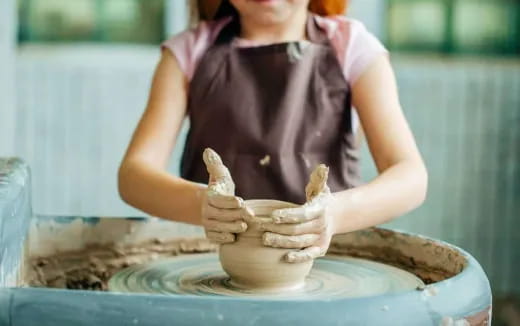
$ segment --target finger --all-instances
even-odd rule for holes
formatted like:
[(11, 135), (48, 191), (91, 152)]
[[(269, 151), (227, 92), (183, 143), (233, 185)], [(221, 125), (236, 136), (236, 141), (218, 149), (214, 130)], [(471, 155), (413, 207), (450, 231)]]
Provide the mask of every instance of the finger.
[(231, 177), (229, 171), (225, 165), (223, 164), (222, 160), (218, 154), (213, 150), (209, 148), (206, 148), (203, 153), (203, 160), (206, 166), (208, 172), (210, 176), (210, 183), (216, 180), (221, 180), (222, 178), (231, 180)]
[(268, 232), (263, 233), (263, 245), (277, 248), (281, 248), (294, 249), (307, 247), (312, 246), (315, 242), (319, 240), (320, 235), (316, 234), (308, 234), (293, 236), (282, 235), (274, 233)]
[(206, 236), (210, 241), (221, 244), (227, 243), (231, 243), (235, 241), (235, 236), (233, 233), (223, 232), (206, 231)]
[(210, 179), (208, 185), (208, 193), (211, 194), (219, 194), (223, 195), (234, 196), (235, 192), (235, 186), (231, 178), (224, 178), (216, 179), (210, 175)]
[(209, 195), (208, 196), (208, 201), (210, 205), (217, 208), (230, 209), (235, 209), (243, 207), (243, 200), (239, 197), (234, 196), (230, 195), (216, 194), (211, 194)]
[(305, 189), (307, 201), (309, 201), (327, 189), (327, 181), (328, 177), (329, 169), (326, 165), (320, 163), (314, 170), (311, 174), (310, 179)]
[(220, 232), (239, 233), (243, 232), (247, 230), (247, 225), (246, 223), (242, 221), (228, 222), (222, 222), (214, 220), (206, 219), (207, 220), (203, 220), (203, 225), (207, 230), (211, 231)]
[(231, 175), (225, 176), (215, 177), (215, 173), (211, 174), (210, 175), (210, 176), (208, 184), (208, 188), (209, 190), (213, 190), (215, 193), (219, 193), (229, 195), (234, 195), (235, 191), (235, 185), (233, 181), (230, 176)]
[(207, 218), (216, 220), (224, 222), (232, 222), (238, 220), (249, 220), (253, 215), (252, 211), (246, 207), (235, 209), (227, 209), (217, 208), (210, 205), (206, 205), (204, 212), (204, 216)]
[(327, 250), (322, 247), (318, 246), (313, 246), (297, 251), (290, 252), (285, 255), (285, 258), (286, 262), (293, 263), (299, 263), (308, 261), (325, 255), (326, 251)]
[(314, 233), (320, 234), (325, 228), (326, 224), (325, 219), (321, 218), (316, 218), (316, 219), (302, 223), (286, 224), (265, 223), (260, 226), (262, 230), (285, 235), (298, 235)]
[(320, 205), (303, 205), (303, 206), (292, 208), (275, 210), (271, 215), (274, 223), (300, 223), (311, 220), (315, 219), (322, 215), (325, 209)]
[(206, 148), (203, 153), (203, 160), (209, 172), (211, 172), (209, 170), (218, 169), (226, 168), (225, 167), (220, 157), (215, 151), (210, 148)]
[(301, 250), (297, 251), (290, 252), (285, 255), (285, 260), (290, 263), (294, 263), (303, 262), (320, 257), (325, 255), (329, 246), (331, 237), (322, 234), (320, 238), (314, 245)]

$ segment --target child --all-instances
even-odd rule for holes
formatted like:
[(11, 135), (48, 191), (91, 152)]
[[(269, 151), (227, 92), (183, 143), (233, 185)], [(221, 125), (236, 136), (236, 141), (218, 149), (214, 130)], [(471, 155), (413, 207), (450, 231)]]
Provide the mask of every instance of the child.
[[(242, 199), (277, 199), (303, 204), (299, 207), (273, 212), (273, 223), (264, 225), (264, 245), (286, 248), (305, 248), (286, 255), (287, 262), (303, 261), (324, 255), (334, 234), (354, 231), (383, 223), (420, 205), (426, 196), (427, 173), (399, 103), (394, 75), (385, 48), (360, 22), (341, 16), (346, 7), (346, 0), (221, 0), (213, 20), (203, 20), (194, 28), (163, 42), (162, 57), (156, 70), (147, 108), (137, 128), (119, 171), (119, 187), (122, 198), (128, 203), (152, 215), (205, 226), (207, 237), (219, 243), (233, 242), (236, 234), (245, 231), (250, 213)], [(363, 129), (379, 173), (378, 177), (364, 185), (360, 185), (356, 134), (359, 123)], [(190, 130), (182, 160), (181, 178), (167, 173), (165, 167), (185, 116), (190, 116)], [(313, 168), (322, 163), (326, 164), (315, 171), (313, 178), (324, 184), (328, 176), (328, 186), (309, 190), (305, 198), (305, 185)], [(200, 0), (200, 12), (210, 16), (216, 1)], [(210, 175), (209, 187), (203, 185), (207, 180), (206, 168)]]

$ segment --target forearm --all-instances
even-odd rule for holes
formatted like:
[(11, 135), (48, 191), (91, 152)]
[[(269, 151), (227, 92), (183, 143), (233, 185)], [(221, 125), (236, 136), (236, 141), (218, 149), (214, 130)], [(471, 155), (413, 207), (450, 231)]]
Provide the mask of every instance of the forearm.
[(172, 175), (165, 171), (160, 170), (142, 163), (129, 162), (122, 165), (119, 171), (119, 191), (122, 199), (129, 204), (153, 216), (190, 224), (201, 225), (201, 207), (205, 185), (194, 183)]
[(331, 213), (334, 215), (335, 233), (341, 233), (350, 232), (381, 224), (412, 210), (420, 205), (425, 200), (427, 185), (427, 174), (423, 164), (420, 160), (410, 160), (395, 164), (384, 171), (371, 182), (361, 186), (333, 194), (335, 198)]

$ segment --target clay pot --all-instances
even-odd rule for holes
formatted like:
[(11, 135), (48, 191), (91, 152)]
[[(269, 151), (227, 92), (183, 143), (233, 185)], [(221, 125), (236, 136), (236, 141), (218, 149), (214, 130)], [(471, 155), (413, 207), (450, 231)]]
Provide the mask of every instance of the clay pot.
[(271, 213), (276, 209), (289, 208), (297, 205), (286, 202), (271, 200), (247, 200), (245, 204), (254, 211), (255, 216), (251, 221), (247, 221), (248, 225), (247, 231), (238, 235), (234, 243), (220, 245), (219, 256), (223, 270), (231, 277), (231, 285), (246, 289), (253, 289), (257, 291), (268, 291), (291, 290), (301, 288), (304, 284), (305, 279), (312, 267), (313, 261), (298, 263), (288, 263), (284, 261), (285, 254), (296, 249), (282, 249), (267, 247), (262, 244), (262, 236), (264, 232), (260, 228), (260, 223), (270, 220)]

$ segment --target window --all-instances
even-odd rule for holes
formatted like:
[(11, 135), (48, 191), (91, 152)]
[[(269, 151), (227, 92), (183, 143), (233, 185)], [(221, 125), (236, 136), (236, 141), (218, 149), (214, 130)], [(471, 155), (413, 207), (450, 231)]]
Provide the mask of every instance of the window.
[(62, 42), (79, 41), (102, 42), (159, 43), (164, 37), (164, 11), (165, 5), (164, 0), (32, 0), (19, 0), (19, 42)]
[(394, 50), (411, 51), (429, 51), (449, 53), (476, 53), (499, 54), (520, 54), (520, 0), (388, 0), (387, 21), (388, 25), (387, 40), (389, 47)]

